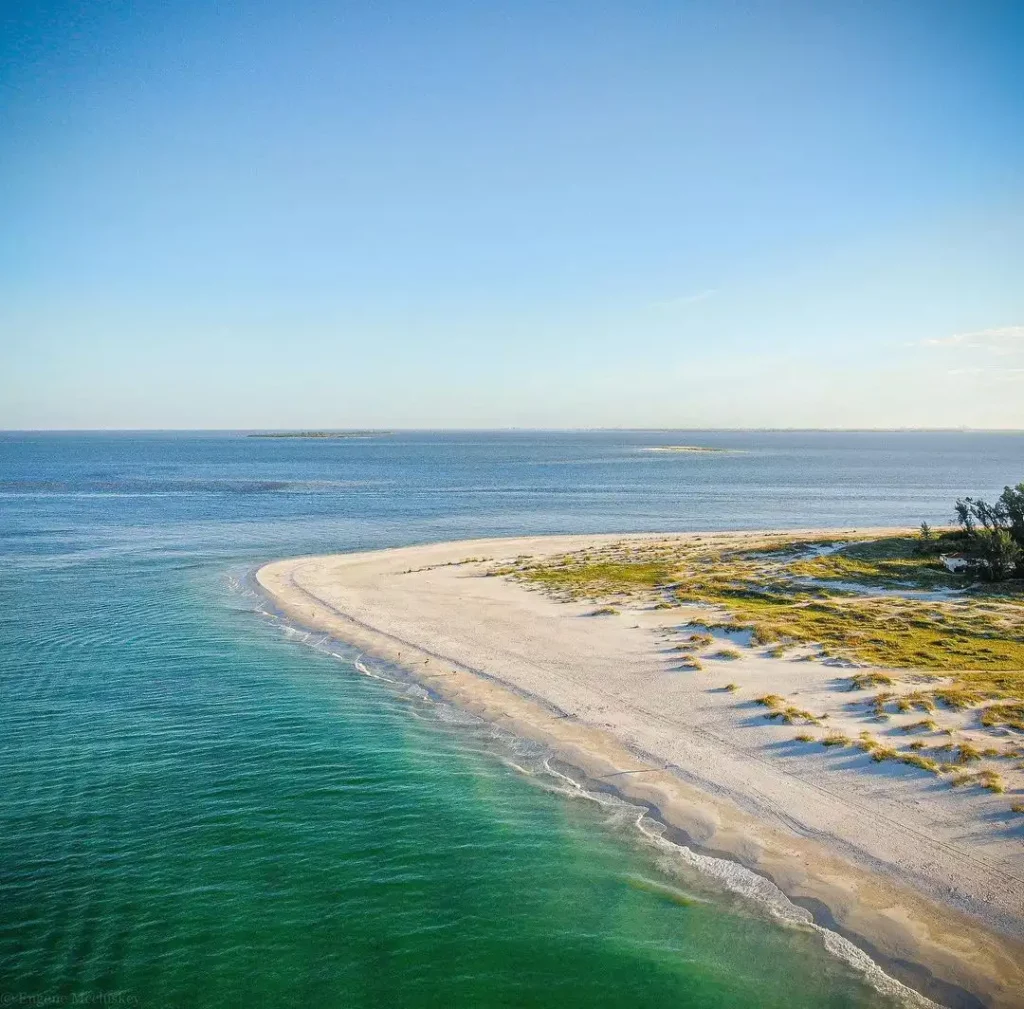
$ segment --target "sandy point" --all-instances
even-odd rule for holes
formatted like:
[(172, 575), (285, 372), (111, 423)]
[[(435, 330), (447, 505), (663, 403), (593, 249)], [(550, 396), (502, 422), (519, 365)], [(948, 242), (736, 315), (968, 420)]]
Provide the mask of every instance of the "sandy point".
[[(865, 759), (836, 759), (817, 748), (792, 746), (793, 731), (761, 717), (754, 700), (759, 693), (799, 694), (806, 706), (840, 708), (837, 669), (821, 661), (780, 661), (720, 631), (714, 644), (739, 654), (726, 661), (705, 661), (700, 671), (680, 669), (670, 643), (687, 623), (686, 613), (628, 601), (601, 615), (586, 601), (561, 601), (492, 572), (519, 557), (541, 557), (624, 542), (685, 541), (697, 533), (489, 539), (275, 561), (258, 569), (257, 582), (280, 610), (295, 623), (332, 635), (407, 669), (438, 695), (548, 747), (589, 779), (650, 807), (677, 837), (699, 850), (733, 859), (772, 881), (795, 903), (872, 955), (888, 973), (943, 1005), (1024, 1006), (1024, 852), (1020, 832), (1001, 831), (985, 813), (989, 797), (942, 787), (902, 766), (881, 770)], [(734, 542), (764, 534), (736, 533)]]

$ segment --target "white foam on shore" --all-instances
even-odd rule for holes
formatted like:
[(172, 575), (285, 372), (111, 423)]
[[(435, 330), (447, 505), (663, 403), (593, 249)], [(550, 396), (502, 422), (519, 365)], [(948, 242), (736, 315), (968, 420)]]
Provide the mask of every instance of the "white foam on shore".
[[(551, 765), (553, 753), (544, 754), (534, 770), (502, 753), (491, 751), (506, 767), (553, 792), (572, 798), (583, 798), (600, 806), (617, 826), (630, 825), (643, 840), (661, 851), (670, 861), (666, 867), (671, 873), (673, 861), (690, 867), (740, 897), (764, 909), (783, 926), (809, 929), (820, 935), (825, 949), (862, 975), (875, 991), (914, 1009), (944, 1009), (940, 1005), (887, 974), (867, 953), (839, 934), (814, 922), (810, 912), (792, 902), (774, 883), (737, 862), (700, 853), (664, 837), (665, 825), (650, 816), (648, 810), (616, 795), (590, 789)], [(348, 657), (334, 649), (343, 644), (329, 635), (307, 631), (263, 606), (259, 610), (290, 638), (348, 664), (362, 675), (391, 685), (403, 695), (431, 703), (435, 720), (461, 723), (467, 727), (488, 725), (485, 720), (460, 710), (457, 718), (445, 717), (446, 712), (456, 713), (455, 708), (409, 678), (389, 676), (372, 666), (361, 651)], [(540, 756), (539, 747), (497, 726), (489, 725), (491, 737), (506, 751), (521, 748), (527, 753)]]
[(819, 934), (827, 951), (837, 957), (862, 974), (876, 991), (915, 1009), (942, 1009), (941, 1005), (888, 975), (867, 953), (839, 934), (814, 922), (810, 912), (794, 903), (771, 881), (734, 861), (697, 853), (685, 845), (668, 840), (664, 835), (665, 825), (649, 816), (648, 811), (625, 800), (589, 790), (571, 777), (552, 767), (549, 759), (544, 759), (545, 770), (565, 784), (562, 790), (565, 794), (588, 799), (605, 807), (620, 805), (636, 812), (635, 828), (649, 842), (669, 855), (714, 880), (730, 891), (767, 909), (775, 919), (788, 926), (804, 927)]

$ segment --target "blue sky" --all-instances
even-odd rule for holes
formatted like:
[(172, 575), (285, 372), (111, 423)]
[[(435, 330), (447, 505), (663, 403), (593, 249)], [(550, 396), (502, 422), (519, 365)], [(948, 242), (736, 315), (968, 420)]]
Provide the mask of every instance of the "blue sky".
[(1024, 4), (946, 0), (830, 3), (376, 2), (12, 2), (0, 39), (0, 428), (159, 427), (1024, 426)]

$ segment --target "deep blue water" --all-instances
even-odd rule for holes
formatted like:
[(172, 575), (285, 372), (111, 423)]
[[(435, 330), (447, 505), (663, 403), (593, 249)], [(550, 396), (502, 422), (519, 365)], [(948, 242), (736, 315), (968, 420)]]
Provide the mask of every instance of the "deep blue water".
[[(263, 614), (247, 580), (254, 566), (272, 557), (476, 536), (526, 533), (942, 523), (958, 494), (993, 495), (1024, 477), (1024, 435), (959, 433), (627, 433), (513, 434), (403, 434), (361, 441), (262, 440), (223, 434), (0, 434), (0, 995), (32, 1004), (93, 1001), (156, 1006), (630, 1005), (741, 1006), (868, 1006), (892, 1004), (809, 930), (785, 926), (637, 835), (633, 810), (566, 797), (544, 773), (541, 755), (411, 691), (359, 675), (349, 660), (306, 647)], [(699, 455), (645, 452), (655, 444), (700, 444), (742, 451)]]

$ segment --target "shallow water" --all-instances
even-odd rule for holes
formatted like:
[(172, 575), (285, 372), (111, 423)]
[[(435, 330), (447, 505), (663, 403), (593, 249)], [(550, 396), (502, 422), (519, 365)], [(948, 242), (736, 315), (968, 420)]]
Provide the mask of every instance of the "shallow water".
[[(659, 842), (655, 826), (626, 804), (586, 797), (546, 765), (544, 755), (430, 699), (370, 660), (292, 631), (266, 616), (248, 582), (253, 566), (274, 556), (511, 533), (940, 522), (957, 493), (992, 494), (1023, 475), (1024, 436), (964, 434), (676, 434), (402, 435), (382, 440), (307, 442), (186, 435), (0, 436), (0, 893), (0, 993), (23, 1004), (94, 1002), (151, 1006), (622, 1006), (882, 1006), (900, 999), (876, 991), (863, 971), (830, 952), (821, 932), (782, 922), (713, 867)], [(640, 451), (656, 443), (716, 444), (745, 450), (736, 454), (689, 455)]]

